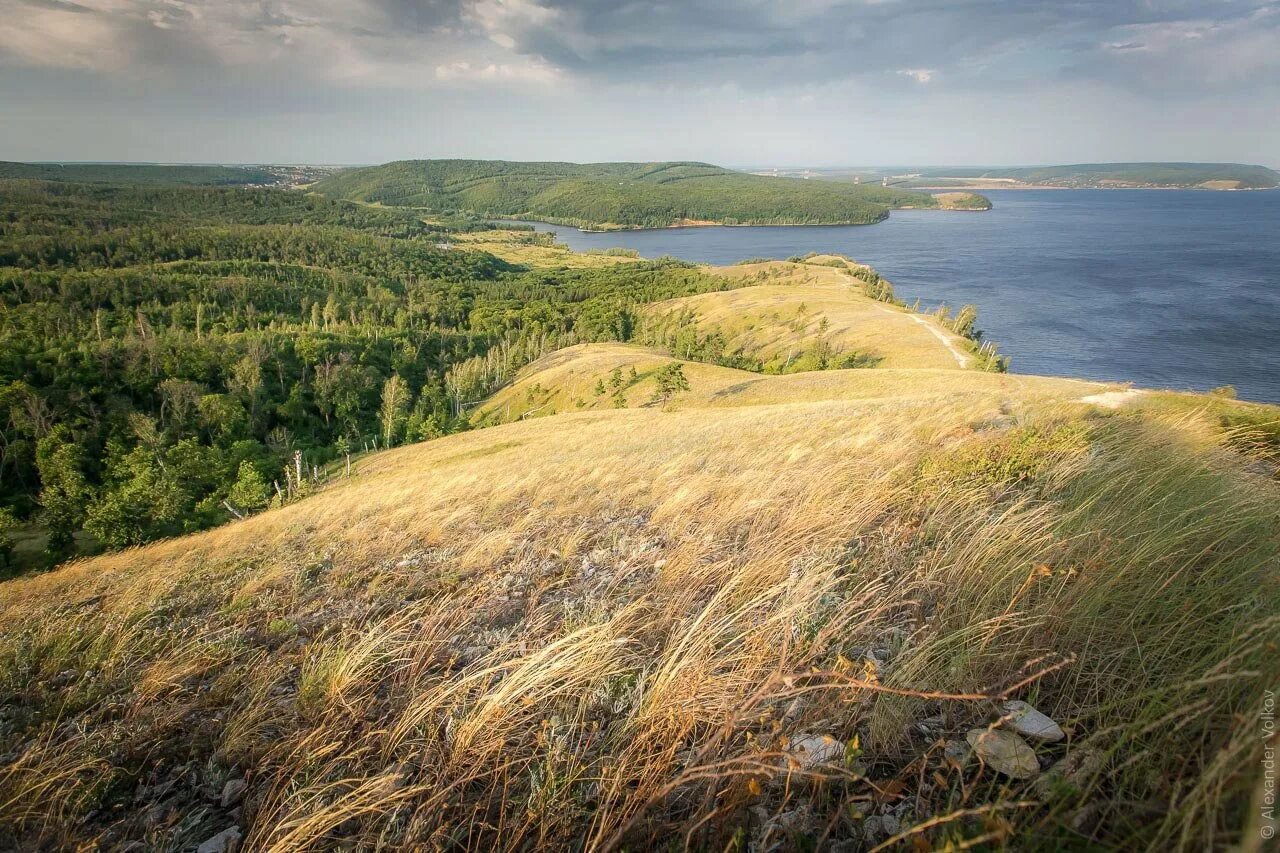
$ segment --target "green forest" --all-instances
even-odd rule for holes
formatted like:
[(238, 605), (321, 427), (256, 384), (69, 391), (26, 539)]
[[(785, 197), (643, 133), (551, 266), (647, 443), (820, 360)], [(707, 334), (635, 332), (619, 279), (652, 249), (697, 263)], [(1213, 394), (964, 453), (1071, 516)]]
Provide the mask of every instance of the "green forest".
[[(15, 538), (42, 536), (38, 563), (49, 565), (77, 553), (121, 547), (207, 527), (301, 495), (359, 451), (415, 441), (466, 428), (468, 411), (520, 367), (552, 349), (578, 342), (630, 339), (641, 303), (733, 286), (680, 261), (635, 262), (593, 269), (531, 270), (451, 245), (450, 226), (426, 223), (413, 212), (360, 205), (275, 189), (108, 185), (0, 179), (0, 560), (6, 572), (22, 568), (11, 554)], [(456, 227), (484, 227), (471, 218)]]
[(24, 179), (92, 183), (104, 183), (168, 185), (177, 184), (224, 186), (277, 183), (279, 177), (268, 170), (246, 166), (63, 163), (27, 163), (0, 161), (0, 179)]
[(316, 183), (313, 189), (329, 197), (383, 205), (410, 207), (436, 214), (466, 212), (493, 217), (534, 219), (586, 228), (666, 227), (689, 221), (731, 224), (867, 224), (882, 221), (893, 207), (939, 207), (939, 201), (929, 194), (870, 185), (858, 185), (750, 175), (703, 163), (680, 162), (587, 164), (466, 160), (414, 160), (344, 171)]

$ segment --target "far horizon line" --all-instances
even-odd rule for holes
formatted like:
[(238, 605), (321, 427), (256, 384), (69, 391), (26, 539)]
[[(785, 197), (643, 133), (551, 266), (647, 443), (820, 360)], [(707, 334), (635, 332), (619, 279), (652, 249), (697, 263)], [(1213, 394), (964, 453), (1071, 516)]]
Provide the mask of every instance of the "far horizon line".
[(24, 163), (35, 165), (107, 165), (130, 166), (212, 166), (233, 167), (272, 166), (276, 167), (299, 166), (331, 168), (360, 168), (416, 160), (460, 160), (522, 162), (560, 162), (580, 164), (611, 163), (701, 162), (739, 171), (808, 169), (813, 170), (855, 169), (878, 170), (913, 168), (942, 169), (1008, 169), (1095, 165), (1140, 164), (1180, 164), (1258, 166), (1280, 172), (1280, 165), (1221, 160), (1086, 160), (1031, 163), (978, 163), (974, 164), (909, 162), (889, 164), (777, 164), (726, 165), (707, 160), (621, 160), (615, 159), (593, 160), (558, 160), (493, 157), (424, 156), (420, 157), (403, 157), (380, 161), (354, 162), (291, 161), (285, 160), (221, 161), (56, 159), (52, 160), (11, 160), (0, 157), (0, 162)]

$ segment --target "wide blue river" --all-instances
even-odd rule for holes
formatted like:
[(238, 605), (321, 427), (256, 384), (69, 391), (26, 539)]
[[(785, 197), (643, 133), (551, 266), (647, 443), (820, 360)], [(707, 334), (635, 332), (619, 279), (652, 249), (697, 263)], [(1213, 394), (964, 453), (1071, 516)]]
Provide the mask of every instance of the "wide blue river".
[(900, 298), (926, 306), (976, 304), (981, 328), (1011, 357), (1013, 371), (1132, 382), (1140, 386), (1204, 390), (1231, 384), (1242, 398), (1280, 403), (1280, 191), (1237, 192), (1112, 190), (1008, 190), (987, 192), (995, 207), (989, 212), (897, 211), (886, 222), (869, 226), (694, 228), (587, 234), (568, 227), (539, 225), (575, 249), (632, 247), (646, 257), (670, 255), (693, 261), (726, 264), (752, 257), (784, 258), (811, 252), (837, 252), (872, 265), (893, 282)]

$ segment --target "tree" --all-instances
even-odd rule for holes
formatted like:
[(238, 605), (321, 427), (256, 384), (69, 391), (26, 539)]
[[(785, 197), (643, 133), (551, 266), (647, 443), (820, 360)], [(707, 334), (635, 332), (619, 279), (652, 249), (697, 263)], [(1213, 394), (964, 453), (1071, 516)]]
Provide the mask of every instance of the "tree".
[(690, 386), (684, 374), (682, 365), (678, 362), (672, 362), (665, 365), (655, 373), (656, 386), (650, 402), (660, 402), (665, 405), (677, 392), (689, 390)]
[(10, 566), (12, 552), (14, 544), (13, 532), (17, 525), (17, 520), (10, 509), (0, 506), (0, 564), (7, 568)]
[(951, 322), (951, 329), (960, 336), (968, 338), (977, 338), (976, 325), (978, 312), (976, 306), (966, 303)]
[(53, 553), (61, 555), (69, 549), (83, 520), (90, 492), (83, 473), (83, 449), (65, 425), (59, 425), (37, 443), (36, 461), (42, 487), (38, 499), (48, 531), (48, 548)]
[(392, 374), (383, 385), (379, 415), (385, 447), (392, 447), (401, 430), (408, 409), (409, 393), (407, 385), (398, 374)]
[(235, 509), (244, 512), (252, 512), (267, 506), (270, 500), (270, 488), (258, 468), (247, 459), (240, 463), (236, 480), (228, 491), (227, 500)]

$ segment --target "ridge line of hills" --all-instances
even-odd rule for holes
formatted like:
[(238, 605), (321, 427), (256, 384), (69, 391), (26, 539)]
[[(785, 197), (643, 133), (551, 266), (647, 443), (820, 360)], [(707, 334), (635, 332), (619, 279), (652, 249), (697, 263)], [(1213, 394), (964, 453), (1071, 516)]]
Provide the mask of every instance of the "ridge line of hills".
[(610, 163), (521, 162), (465, 160), (415, 160), (344, 171), (317, 182), (310, 189), (327, 196), (368, 203), (415, 208), (433, 214), (468, 212), (490, 217), (535, 219), (597, 230), (707, 224), (754, 225), (777, 224), (867, 224), (883, 220), (894, 207), (983, 209), (990, 206), (984, 198), (966, 194), (938, 197), (927, 194), (873, 186), (846, 186), (790, 180), (777, 181), (698, 162)]
[(1218, 190), (1271, 189), (1280, 187), (1280, 173), (1265, 166), (1225, 163), (1134, 162), (1130, 163), (1099, 163), (1053, 166), (982, 168), (941, 167), (874, 169), (846, 168), (787, 169), (756, 170), (754, 174), (802, 177), (840, 182), (861, 181), (881, 182), (885, 186), (904, 189), (1006, 189), (1029, 188), (1084, 189), (1109, 188), (1142, 189), (1195, 189)]

